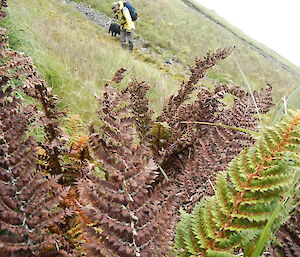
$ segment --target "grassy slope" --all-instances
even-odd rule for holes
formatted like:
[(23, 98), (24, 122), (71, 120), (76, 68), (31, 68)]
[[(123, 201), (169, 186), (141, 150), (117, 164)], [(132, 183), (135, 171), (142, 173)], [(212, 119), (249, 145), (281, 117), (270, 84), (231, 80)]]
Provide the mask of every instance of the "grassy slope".
[[(95, 27), (76, 11), (55, 0), (44, 1), (40, 0), (20, 0), (10, 4), (10, 15), (6, 22), (6, 26), (10, 26), (11, 42), (14, 47), (27, 53), (34, 58), (43, 75), (54, 88), (55, 92), (63, 98), (62, 104), (75, 113), (79, 113), (87, 119), (93, 117), (96, 106), (93, 94), (104, 86), (105, 80), (110, 79), (118, 68), (124, 67), (130, 71), (122, 86), (127, 83), (131, 76), (135, 76), (140, 80), (146, 80), (153, 86), (150, 95), (151, 101), (156, 110), (160, 109), (167, 95), (175, 91), (179, 83), (174, 79), (186, 77), (186, 66), (190, 64), (195, 56), (203, 56), (207, 51), (230, 45), (237, 45), (235, 53), (209, 72), (208, 77), (224, 82), (244, 84), (243, 78), (240, 73), (235, 62), (236, 57), (253, 88), (259, 88), (270, 82), (274, 87), (274, 94), (276, 102), (282, 95), (291, 93), (300, 83), (300, 76), (285, 70), (271, 59), (265, 58), (242, 40), (223, 27), (218, 25), (209, 18), (193, 8), (189, 7), (180, 0), (152, 0), (150, 5), (146, 0), (133, 1), (139, 12), (141, 18), (137, 23), (137, 37), (149, 40), (150, 48), (145, 52), (138, 51), (134, 53), (135, 58), (121, 49), (118, 41), (109, 37), (105, 31)], [(111, 16), (111, 0), (79, 0)], [(171, 57), (180, 60), (180, 63), (169, 68), (162, 64), (163, 60)], [(207, 79), (202, 82), (209, 85), (211, 80)], [(160, 55), (160, 48), (165, 49)], [(170, 71), (171, 77), (165, 71)]]
[(108, 36), (107, 32), (101, 30), (86, 20), (84, 16), (71, 8), (55, 0), (44, 1), (36, 0), (29, 1), (25, 0), (18, 0), (18, 3), (11, 3), (9, 9), (9, 16), (3, 25), (8, 28), (11, 44), (15, 48), (24, 52), (33, 58), (42, 74), (62, 99), (61, 104), (73, 113), (79, 113), (87, 119), (93, 118), (96, 107), (96, 101), (94, 97), (108, 80), (112, 78), (117, 69), (123, 67), (129, 71), (120, 87), (127, 85), (132, 76), (140, 80), (145, 80), (153, 85), (149, 96), (155, 109), (159, 110), (168, 94), (175, 92), (178, 83), (164, 72), (160, 71), (156, 67), (132, 58), (129, 52), (123, 50), (115, 40)]
[[(267, 83), (274, 85), (276, 96), (290, 92), (300, 84), (300, 75), (283, 69), (279, 64), (272, 59), (266, 58), (261, 55), (253, 47), (261, 49), (265, 55), (270, 56), (290, 67), (290, 69), (299, 73), (300, 69), (282, 58), (271, 50), (245, 36), (242, 32), (227, 23), (212, 12), (204, 8), (197, 4), (193, 4), (203, 12), (201, 12), (184, 4), (184, 2), (193, 2), (189, 0), (153, 0), (150, 2), (146, 0), (133, 1), (141, 17), (137, 24), (137, 33), (144, 38), (150, 41), (154, 47), (161, 47), (167, 49), (167, 53), (175, 55), (189, 64), (195, 56), (203, 56), (207, 51), (230, 45), (236, 45), (235, 55), (248, 79), (255, 89), (263, 86)], [(244, 83), (243, 79), (236, 66), (234, 58), (230, 58), (210, 73), (210, 77), (217, 78), (242, 84)], [(77, 2), (83, 2), (111, 16), (113, 15), (110, 8), (111, 0), (77, 0)], [(215, 21), (222, 23), (222, 26), (217, 25)]]
[(184, 2), (189, 6), (198, 11), (216, 23), (232, 33), (235, 36), (239, 38), (264, 56), (270, 58), (275, 62), (277, 62), (283, 66), (286, 69), (291, 72), (298, 73), (299, 76), (300, 74), (300, 67), (297, 66), (293, 64), (284, 58), (274, 51), (263, 44), (256, 41), (251, 38), (242, 31), (229, 23), (221, 17), (216, 14), (213, 10), (210, 10), (202, 6), (195, 1), (191, 0), (181, 0)]

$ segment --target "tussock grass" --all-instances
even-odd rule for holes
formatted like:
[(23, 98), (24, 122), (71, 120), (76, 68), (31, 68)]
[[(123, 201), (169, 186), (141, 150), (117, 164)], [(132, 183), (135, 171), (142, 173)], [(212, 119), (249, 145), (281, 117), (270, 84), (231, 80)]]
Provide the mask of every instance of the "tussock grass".
[(268, 55), (270, 57), (268, 58), (273, 58), (275, 62), (278, 62), (286, 66), (287, 68), (292, 70), (297, 73), (300, 73), (300, 67), (297, 66), (293, 64), (265, 45), (253, 39), (247, 35), (242, 31), (229, 23), (221, 17), (217, 15), (214, 11), (206, 8), (195, 1), (193, 0), (182, 0), (203, 14), (207, 17), (226, 29), (239, 38), (254, 48), (258, 51), (261, 51), (264, 55)]
[[(140, 18), (137, 22), (136, 31), (138, 35), (150, 41), (153, 48), (161, 48), (166, 49), (163, 53), (166, 58), (174, 56), (178, 57), (184, 64), (191, 64), (195, 56), (203, 56), (209, 51), (213, 51), (218, 48), (232, 45), (236, 45), (235, 55), (243, 71), (252, 87), (256, 89), (263, 87), (268, 83), (274, 86), (274, 99), (276, 103), (284, 95), (288, 95), (300, 85), (300, 68), (293, 65), (270, 49), (247, 36), (241, 31), (224, 20), (215, 13), (198, 4), (192, 0), (154, 0), (150, 1), (144, 0), (131, 0), (139, 12)], [(212, 69), (208, 73), (208, 77), (223, 82), (240, 84), (246, 86), (243, 78), (233, 58), (229, 57), (223, 62)], [(82, 2), (87, 4), (112, 17), (111, 4), (112, 0), (76, 0), (76, 2)], [(283, 67), (278, 63), (282, 63), (288, 67), (288, 71)], [(184, 2), (194, 5), (193, 9)], [(265, 57), (259, 53), (257, 49), (265, 55), (270, 57)]]
[[(284, 95), (288, 96), (292, 92), (300, 85), (300, 76), (285, 70), (272, 59), (264, 57), (253, 49), (253, 47), (233, 34), (230, 30), (218, 25), (210, 19), (213, 14), (204, 8), (202, 13), (184, 4), (182, 0), (154, 0), (150, 2), (145, 0), (132, 1), (138, 10), (140, 18), (137, 22), (136, 38), (143, 38), (147, 40), (148, 47), (147, 51), (136, 51), (133, 56), (121, 48), (117, 38), (111, 38), (106, 31), (96, 27), (77, 11), (61, 2), (54, 0), (45, 1), (39, 0), (19, 0), (10, 4), (9, 11), (9, 17), (4, 21), (9, 28), (11, 43), (13, 47), (26, 53), (33, 58), (43, 76), (62, 99), (61, 106), (74, 113), (79, 113), (87, 120), (93, 118), (97, 105), (93, 94), (101, 94), (101, 89), (106, 82), (111, 79), (117, 69), (123, 67), (129, 71), (119, 88), (126, 86), (131, 78), (135, 77), (139, 80), (145, 80), (152, 86), (149, 95), (150, 101), (154, 110), (159, 111), (168, 96), (176, 91), (182, 79), (186, 78), (187, 66), (192, 64), (194, 57), (203, 55), (220, 47), (231, 45), (236, 45), (235, 56), (252, 88), (257, 89), (263, 87), (268, 83), (273, 86), (275, 103), (281, 105), (280, 98)], [(246, 85), (233, 57), (232, 55), (208, 72), (207, 77), (201, 83), (207, 87), (216, 82)], [(82, 2), (112, 17), (111, 0), (76, 0), (76, 2)], [(170, 58), (177, 60), (177, 64), (170, 66), (164, 64), (163, 61)]]
[(81, 114), (86, 119), (93, 118), (97, 105), (94, 95), (99, 94), (104, 84), (112, 78), (117, 69), (123, 67), (129, 71), (120, 87), (126, 86), (132, 77), (149, 82), (153, 87), (150, 91), (149, 96), (154, 109), (158, 112), (162, 107), (165, 97), (175, 91), (178, 85), (177, 81), (155, 67), (135, 59), (128, 51), (124, 51), (117, 40), (109, 37), (106, 31), (99, 29), (86, 20), (81, 14), (71, 8), (55, 0), (43, 1), (33, 0), (29, 2), (25, 0), (19, 0), (18, 3), (11, 3), (9, 10), (9, 16), (4, 25), (9, 27), (12, 47), (24, 52), (33, 58), (43, 76), (62, 99), (61, 105), (72, 112)]

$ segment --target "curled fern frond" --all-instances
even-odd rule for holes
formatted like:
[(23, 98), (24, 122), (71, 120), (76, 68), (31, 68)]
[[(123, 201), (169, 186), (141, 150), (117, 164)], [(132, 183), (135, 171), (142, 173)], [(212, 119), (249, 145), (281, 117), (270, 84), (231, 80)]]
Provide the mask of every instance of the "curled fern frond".
[[(240, 246), (242, 241), (248, 239), (253, 240), (253, 233), (244, 233), (244, 231), (260, 231), (266, 224), (275, 210), (280, 199), (284, 197), (289, 188), (293, 185), (295, 178), (295, 174), (299, 166), (300, 130), (300, 112), (287, 115), (281, 123), (265, 130), (254, 146), (245, 150), (230, 162), (228, 169), (218, 175), (216, 185), (216, 195), (202, 200), (198, 203), (191, 214), (184, 214), (182, 221), (178, 224), (176, 246), (178, 256), (191, 256), (202, 253), (207, 254), (220, 252), (218, 256), (222, 256), (226, 253), (229, 257), (236, 247)], [(278, 228), (279, 218), (274, 223), (274, 228)]]

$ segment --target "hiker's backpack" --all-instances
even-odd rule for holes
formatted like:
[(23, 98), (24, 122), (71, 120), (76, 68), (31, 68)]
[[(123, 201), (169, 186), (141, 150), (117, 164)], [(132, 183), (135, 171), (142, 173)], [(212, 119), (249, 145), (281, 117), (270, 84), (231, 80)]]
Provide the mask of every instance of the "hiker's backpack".
[(130, 2), (126, 1), (124, 3), (125, 8), (126, 6), (129, 11), (131, 16), (132, 21), (136, 21), (138, 17), (138, 15), (135, 8), (133, 6)]

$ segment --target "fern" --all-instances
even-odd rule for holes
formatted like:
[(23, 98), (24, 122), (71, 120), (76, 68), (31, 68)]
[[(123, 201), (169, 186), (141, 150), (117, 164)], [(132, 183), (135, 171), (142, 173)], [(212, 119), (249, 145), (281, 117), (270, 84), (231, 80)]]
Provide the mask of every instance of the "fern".
[(164, 183), (151, 187), (158, 175), (156, 164), (151, 157), (151, 151), (138, 140), (138, 133), (135, 127), (135, 118), (128, 107), (131, 94), (124, 92), (120, 92), (106, 85), (103, 98), (98, 100), (102, 103), (99, 114), (102, 122), (101, 128), (91, 128), (92, 132), (89, 143), (92, 155), (95, 159), (101, 163), (101, 167), (105, 174), (106, 180), (103, 180), (92, 173), (88, 174), (86, 179), (80, 181), (78, 187), (80, 195), (80, 200), (84, 214), (89, 219), (83, 225), (83, 236), (90, 241), (83, 246), (87, 249), (89, 256), (162, 256), (168, 253), (172, 235), (171, 231), (175, 218), (174, 211), (177, 205), (174, 187), (171, 183)]
[[(146, 83), (133, 80), (127, 89), (120, 92), (106, 85), (103, 96), (100, 100), (99, 123), (90, 127), (90, 136), (83, 134), (71, 123), (69, 136), (63, 134), (58, 121), (62, 115), (56, 108), (56, 98), (38, 73), (32, 61), (23, 54), (8, 49), (4, 30), (0, 30), (1, 64), (1, 96), (5, 95), (3, 118), (11, 117), (1, 124), (0, 155), (6, 156), (1, 163), (0, 181), (4, 185), (1, 189), (0, 200), (0, 222), (18, 226), (18, 230), (0, 225), (1, 254), (7, 256), (29, 256), (36, 255), (51, 256), (65, 253), (54, 248), (64, 249), (74, 256), (167, 256), (173, 235), (172, 227), (177, 216), (178, 196), (183, 200), (183, 207), (188, 210), (204, 195), (212, 195), (215, 189), (213, 175), (218, 171), (224, 170), (228, 163), (245, 147), (253, 143), (253, 136), (225, 128), (197, 124), (192, 122), (220, 123), (232, 127), (255, 130), (258, 123), (248, 94), (236, 86), (219, 85), (212, 91), (196, 85), (208, 69), (231, 53), (232, 48), (220, 49), (213, 53), (208, 53), (204, 59), (196, 59), (195, 66), (190, 68), (192, 74), (187, 82), (183, 82), (177, 96), (171, 96), (158, 120), (153, 120), (146, 95), (149, 87)], [(180, 252), (184, 256), (197, 255), (204, 248), (207, 256), (231, 256), (235, 247), (248, 244), (252, 246), (260, 228), (265, 222), (279, 199), (277, 194), (283, 191), (281, 182), (290, 180), (289, 174), (282, 174), (282, 170), (291, 165), (287, 162), (278, 163), (269, 169), (261, 171), (261, 177), (251, 181), (247, 180), (250, 173), (254, 173), (257, 165), (263, 165), (265, 156), (272, 153), (269, 146), (278, 146), (282, 139), (282, 131), (275, 129), (269, 132), (270, 136), (260, 143), (257, 151), (244, 153), (231, 167), (228, 173), (221, 174), (217, 180), (217, 196), (202, 201), (191, 214), (185, 213), (176, 240), (179, 249), (188, 248)], [(11, 79), (19, 81), (14, 84), (18, 91), (26, 94), (39, 102), (42, 112), (38, 117), (35, 109), (24, 108), (17, 98), (13, 87), (9, 84)], [(36, 141), (27, 135), (28, 129), (33, 123), (43, 126), (45, 141), (40, 143), (38, 161), (40, 165), (36, 170)], [(271, 105), (271, 87), (253, 93), (261, 112), (266, 112)], [(26, 229), (30, 226), (24, 206), (33, 209), (38, 207), (35, 219), (37, 227), (33, 233)], [(64, 186), (71, 185), (70, 193), (61, 204), (62, 189), (49, 174), (63, 174), (59, 182)], [(246, 188), (246, 200), (238, 205), (239, 213), (232, 213), (238, 202), (237, 197)], [(111, 81), (119, 84), (124, 76), (125, 69), (119, 69)], [(235, 99), (231, 108), (221, 101), (227, 93)], [(6, 149), (14, 149), (15, 142), (10, 137), (17, 138), (22, 145), (15, 155)], [(286, 148), (292, 149), (298, 141), (296, 136)], [(18, 207), (7, 210), (6, 201), (10, 201)], [(187, 101), (195, 91), (199, 91), (195, 101)], [(7, 132), (9, 126), (16, 126), (16, 132)], [(6, 175), (11, 169), (15, 171), (12, 177)], [(15, 180), (22, 186), (16, 189)], [(215, 238), (221, 233), (225, 235), (220, 239)], [(1, 217), (9, 212), (11, 217)], [(1, 10), (0, 17), (7, 15)], [(17, 219), (22, 216), (22, 225)], [(1, 6), (5, 6), (5, 1), (1, 0)], [(36, 187), (23, 186), (27, 183)], [(253, 223), (258, 229), (252, 230)], [(45, 246), (49, 247), (48, 251), (44, 251)], [(249, 187), (243, 187), (247, 181)], [(252, 188), (261, 188), (257, 192)], [(246, 224), (248, 229), (240, 227)], [(263, 191), (271, 190), (272, 194)], [(19, 82), (21, 77), (25, 83)], [(20, 172), (17, 167), (23, 167)]]
[[(8, 43), (3, 30), (1, 29), (0, 46), (1, 50), (0, 55), (1, 62), (0, 69), (0, 255), (9, 257), (46, 256), (66, 256), (66, 252), (58, 249), (64, 244), (61, 236), (52, 232), (57, 223), (61, 221), (65, 211), (60, 206), (61, 203), (68, 190), (63, 188), (57, 184), (57, 178), (45, 176), (36, 170), (36, 161), (37, 141), (30, 135), (33, 126), (37, 125), (41, 116), (39, 115), (35, 106), (25, 106), (16, 87), (21, 87), (29, 83), (39, 83), (38, 75), (31, 64), (31, 60), (23, 54), (8, 48)], [(1, 8), (6, 6), (6, 1), (1, 1)]]
[(125, 91), (128, 91), (130, 94), (130, 103), (129, 107), (132, 111), (136, 118), (136, 122), (137, 130), (139, 133), (139, 137), (142, 139), (146, 137), (147, 137), (152, 125), (152, 121), (151, 117), (153, 113), (153, 111), (149, 109), (149, 101), (146, 97), (146, 95), (150, 88), (146, 83), (147, 82), (138, 82), (137, 80), (133, 80)]
[(45, 248), (52, 249), (53, 256), (59, 254), (55, 246), (57, 240), (60, 236), (50, 233), (49, 229), (60, 220), (64, 214), (63, 209), (59, 208), (59, 204), (67, 191), (63, 192), (61, 187), (57, 184), (55, 178), (48, 178), (35, 171), (35, 149), (37, 145), (34, 139), (27, 135), (31, 125), (35, 122), (36, 117), (34, 108), (30, 107), (23, 107), (22, 102), (16, 95), (16, 91), (8, 83), (0, 86), (0, 189), (0, 256), (44, 256), (44, 252)]
[[(206, 256), (232, 256), (234, 250), (242, 245), (243, 241), (247, 240), (252, 241), (256, 239), (252, 232), (259, 231), (264, 227), (276, 208), (279, 201), (293, 184), (295, 179), (295, 174), (299, 166), (300, 112), (288, 116), (278, 125), (274, 127), (266, 129), (263, 134), (257, 141), (255, 146), (245, 150), (232, 161), (230, 163), (226, 171), (219, 173), (216, 184), (216, 195), (202, 200), (198, 203), (191, 214), (185, 214), (177, 227), (175, 249), (176, 247), (178, 256), (193, 256), (202, 253)], [(281, 219), (274, 220), (273, 229), (278, 227)], [(275, 141), (269, 141), (272, 137)], [(244, 231), (250, 231), (245, 234)]]
[[(183, 205), (186, 210), (191, 210), (195, 203), (203, 196), (213, 194), (216, 173), (225, 170), (229, 162), (246, 147), (252, 145), (254, 141), (253, 135), (246, 133), (247, 130), (256, 131), (259, 123), (252, 97), (238, 86), (232, 85), (217, 84), (213, 90), (196, 84), (203, 78), (208, 69), (212, 67), (231, 53), (234, 48), (219, 49), (213, 53), (209, 53), (202, 59), (197, 58), (194, 66), (190, 69), (192, 73), (188, 81), (183, 82), (177, 94), (171, 96), (162, 113), (153, 124), (153, 128), (158, 127), (163, 132), (152, 136), (152, 144), (156, 154), (155, 159), (169, 177), (176, 180), (183, 196)], [(260, 113), (266, 113), (272, 105), (271, 86), (253, 93), (259, 109)], [(220, 126), (212, 126), (204, 123), (211, 123), (244, 129), (243, 132)], [(225, 104), (224, 99), (227, 95), (234, 100), (232, 105)], [(190, 98), (192, 94), (197, 96), (193, 102)], [(160, 182), (165, 178), (161, 175)], [(166, 133), (166, 128), (171, 128)], [(159, 124), (164, 126), (155, 126)]]
[[(187, 209), (191, 209), (198, 200), (203, 196), (213, 194), (213, 186), (217, 172), (221, 171), (226, 169), (228, 163), (245, 147), (252, 145), (254, 141), (253, 135), (245, 132), (219, 126), (213, 126), (205, 124), (207, 122), (241, 128), (245, 130), (257, 130), (257, 126), (259, 121), (255, 115), (255, 108), (251, 96), (237, 86), (218, 85), (212, 92), (202, 86), (199, 90), (198, 96), (193, 103), (182, 104), (177, 112), (177, 116), (175, 121), (169, 120), (167, 124), (171, 124), (171, 140), (169, 140), (162, 145), (164, 149), (160, 151), (163, 169), (169, 172), (168, 176), (172, 176), (172, 170), (178, 178), (181, 190), (185, 196), (185, 205)], [(265, 112), (272, 106), (271, 101), (271, 88), (268, 87), (254, 93), (256, 99), (261, 113)], [(223, 104), (222, 100), (226, 95), (230, 95), (235, 98), (233, 105), (229, 107)]]
[(40, 114), (40, 122), (43, 128), (45, 136), (45, 140), (42, 146), (49, 158), (51, 170), (51, 174), (57, 175), (62, 173), (62, 169), (60, 161), (60, 155), (61, 149), (64, 143), (62, 139), (62, 132), (59, 126), (58, 118), (63, 114), (57, 111), (56, 106), (56, 97), (51, 93), (51, 89), (47, 87), (45, 81), (41, 78), (34, 65), (32, 59), (28, 57), (23, 53), (9, 49), (7, 45), (5, 45), (6, 41), (5, 37), (1, 37), (5, 48), (1, 50), (0, 56), (1, 60), (1, 77), (3, 82), (5, 83), (10, 80), (16, 82), (15, 85), (18, 89), (18, 91), (26, 94), (30, 97), (39, 101), (42, 111)]

